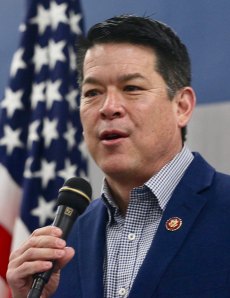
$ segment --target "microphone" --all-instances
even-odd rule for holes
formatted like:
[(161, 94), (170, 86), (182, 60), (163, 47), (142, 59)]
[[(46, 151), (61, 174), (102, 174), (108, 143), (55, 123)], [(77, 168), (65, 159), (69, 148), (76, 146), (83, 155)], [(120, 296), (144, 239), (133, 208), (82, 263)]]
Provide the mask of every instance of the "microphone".
[[(60, 228), (63, 232), (62, 239), (66, 240), (71, 229), (77, 217), (83, 213), (91, 201), (92, 190), (91, 186), (87, 181), (82, 178), (73, 177), (67, 180), (64, 184), (59, 191), (57, 202), (57, 206), (58, 206), (55, 218), (52, 225)], [(36, 274), (34, 278), (33, 283), (29, 292), (26, 298), (40, 298), (43, 289), (45, 285), (48, 281), (53, 271), (55, 262), (53, 260), (53, 264), (52, 268), (47, 271)]]

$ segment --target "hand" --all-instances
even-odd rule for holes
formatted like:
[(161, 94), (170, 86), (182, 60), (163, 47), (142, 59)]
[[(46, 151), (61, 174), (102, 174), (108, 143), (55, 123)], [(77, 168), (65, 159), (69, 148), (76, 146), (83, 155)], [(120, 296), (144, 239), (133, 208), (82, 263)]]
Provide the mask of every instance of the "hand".
[(49, 270), (52, 266), (52, 262), (49, 260), (55, 260), (55, 269), (49, 281), (44, 288), (42, 298), (46, 298), (53, 294), (58, 287), (60, 276), (60, 269), (66, 265), (71, 260), (74, 255), (74, 248), (66, 247), (66, 243), (64, 240), (60, 239), (62, 232), (59, 228), (52, 226), (41, 228), (34, 231), (26, 242), (18, 249), (11, 254), (8, 267), (7, 275), (7, 279), (12, 291), (13, 297), (16, 298), (26, 298), (33, 281), (33, 274)]

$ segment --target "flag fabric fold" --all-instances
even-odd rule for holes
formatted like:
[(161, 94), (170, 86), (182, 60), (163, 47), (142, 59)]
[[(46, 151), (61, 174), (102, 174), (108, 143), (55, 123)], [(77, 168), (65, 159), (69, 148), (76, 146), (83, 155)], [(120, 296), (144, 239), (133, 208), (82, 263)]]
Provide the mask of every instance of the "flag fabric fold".
[(15, 53), (11, 65), (9, 83), (0, 104), (0, 237), (1, 241), (0, 246), (0, 293), (6, 293), (6, 272), (10, 250), (13, 242), (16, 246), (25, 239), (23, 238), (36, 228), (50, 224), (54, 217), (55, 207), (58, 190), (67, 178), (74, 176), (87, 177), (87, 156), (84, 151), (84, 147), (78, 107), (79, 95), (77, 81), (75, 44), (78, 36), (82, 34), (83, 28), (83, 18), (78, 0), (34, 0), (28, 2), (28, 9), (25, 21), (20, 27), (21, 34), (19, 47)]

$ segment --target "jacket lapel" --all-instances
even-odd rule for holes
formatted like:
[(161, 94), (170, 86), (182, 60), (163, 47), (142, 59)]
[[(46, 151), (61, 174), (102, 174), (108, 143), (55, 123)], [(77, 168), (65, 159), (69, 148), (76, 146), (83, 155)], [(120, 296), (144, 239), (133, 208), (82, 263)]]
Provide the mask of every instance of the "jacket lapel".
[[(81, 279), (82, 297), (85, 298), (93, 297), (96, 298), (102, 298), (104, 294), (103, 285), (103, 265), (105, 245), (105, 232), (107, 216), (106, 208), (102, 202), (98, 201), (96, 208), (92, 208), (92, 213), (88, 212), (85, 216), (83, 216), (79, 225), (79, 229), (78, 250), (76, 253), (78, 254), (79, 270), (84, 278)], [(84, 234), (82, 234), (81, 231), (88, 231)]]
[[(152, 297), (157, 287), (162, 276), (170, 263), (184, 242), (197, 217), (207, 201), (207, 197), (200, 192), (210, 185), (215, 171), (204, 161), (200, 155), (195, 154), (195, 157), (178, 186), (175, 190), (164, 213), (156, 235), (148, 253), (136, 278), (129, 296), (131, 298), (138, 298), (143, 297), (148, 298)], [(182, 225), (178, 230), (170, 231), (166, 229), (166, 221), (173, 217), (179, 217), (182, 221)]]

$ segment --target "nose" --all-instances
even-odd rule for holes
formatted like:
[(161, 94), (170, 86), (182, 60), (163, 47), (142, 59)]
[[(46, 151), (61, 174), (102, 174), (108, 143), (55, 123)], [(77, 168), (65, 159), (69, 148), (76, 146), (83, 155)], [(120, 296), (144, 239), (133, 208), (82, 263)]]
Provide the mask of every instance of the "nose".
[(102, 118), (103, 119), (107, 119), (111, 120), (115, 118), (119, 118), (123, 116), (125, 112), (124, 106), (123, 105), (123, 101), (119, 92), (110, 91), (112, 92), (107, 92), (105, 100), (104, 99), (103, 104), (99, 111)]

